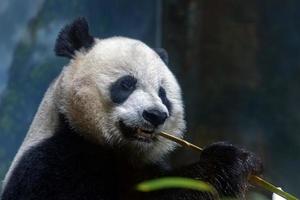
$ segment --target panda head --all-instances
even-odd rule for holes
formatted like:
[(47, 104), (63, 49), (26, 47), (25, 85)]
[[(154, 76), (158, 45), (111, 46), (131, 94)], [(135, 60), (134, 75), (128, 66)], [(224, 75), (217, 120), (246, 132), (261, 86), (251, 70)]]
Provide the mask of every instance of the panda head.
[(57, 38), (55, 49), (56, 55), (71, 58), (70, 62), (63, 70), (58, 79), (54, 99), (60, 113), (64, 115), (72, 128), (81, 135), (94, 142), (122, 148), (131, 153), (133, 157), (137, 157), (145, 161), (158, 161), (168, 152), (172, 150), (175, 144), (157, 135), (161, 131), (165, 131), (181, 138), (185, 127), (184, 115), (180, 88), (175, 78), (166, 65), (167, 54), (163, 50), (155, 51), (140, 41), (123, 37), (115, 37), (104, 39), (100, 39), (90, 36), (85, 18), (79, 18), (72, 23), (64, 27)]

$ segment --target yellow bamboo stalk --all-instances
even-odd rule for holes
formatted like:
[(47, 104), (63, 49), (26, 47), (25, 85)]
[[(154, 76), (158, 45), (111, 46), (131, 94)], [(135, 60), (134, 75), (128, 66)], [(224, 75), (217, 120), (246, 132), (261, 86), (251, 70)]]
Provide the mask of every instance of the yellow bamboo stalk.
[[(282, 197), (288, 200), (299, 200), (299, 199), (292, 195), (279, 189), (279, 188), (268, 182), (260, 177), (255, 175), (251, 175), (249, 178), (249, 182), (254, 185), (259, 186), (265, 189)], [(160, 132), (159, 135), (163, 137), (179, 144), (182, 146), (193, 149), (200, 152), (204, 150), (203, 149), (187, 141), (165, 132)]]

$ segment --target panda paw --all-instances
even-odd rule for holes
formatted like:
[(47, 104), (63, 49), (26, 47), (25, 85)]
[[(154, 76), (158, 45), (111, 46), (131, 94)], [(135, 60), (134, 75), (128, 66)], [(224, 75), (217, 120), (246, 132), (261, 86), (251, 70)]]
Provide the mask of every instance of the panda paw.
[(258, 175), (262, 173), (263, 167), (260, 159), (254, 154), (241, 148), (235, 146), (224, 142), (217, 142), (210, 145), (205, 148), (201, 154), (200, 161), (201, 164), (204, 169), (204, 179), (212, 184), (219, 192), (220, 196), (230, 196), (239, 197), (243, 198), (245, 192), (248, 186), (248, 179), (250, 175)]

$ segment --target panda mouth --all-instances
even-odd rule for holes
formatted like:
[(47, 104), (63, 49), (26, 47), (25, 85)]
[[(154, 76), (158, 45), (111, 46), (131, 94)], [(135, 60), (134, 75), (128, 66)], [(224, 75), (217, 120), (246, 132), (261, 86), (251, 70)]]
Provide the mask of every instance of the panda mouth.
[(119, 124), (122, 134), (128, 139), (133, 140), (137, 140), (143, 142), (149, 143), (155, 141), (156, 139), (156, 135), (157, 135), (154, 130), (155, 129), (149, 129), (138, 127), (132, 127), (128, 126), (122, 121), (121, 120)]

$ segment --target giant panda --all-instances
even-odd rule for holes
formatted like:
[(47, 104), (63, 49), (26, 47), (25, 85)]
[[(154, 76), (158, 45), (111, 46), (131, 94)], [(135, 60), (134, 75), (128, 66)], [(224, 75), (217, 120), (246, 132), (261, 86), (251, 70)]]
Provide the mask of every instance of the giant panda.
[(260, 174), (262, 167), (260, 160), (252, 153), (243, 149), (224, 142), (218, 142), (206, 147), (199, 157), (199, 161), (180, 168), (174, 169), (168, 164), (166, 157), (177, 145), (157, 135), (162, 130), (181, 138), (185, 129), (184, 112), (180, 88), (174, 76), (167, 66), (167, 53), (162, 50), (156, 51), (149, 47), (141, 41), (124, 37), (113, 37), (105, 39), (98, 39), (90, 35), (87, 21), (81, 17), (64, 27), (59, 34), (56, 41), (55, 50), (56, 55), (69, 58), (70, 62), (63, 68), (60, 74), (49, 87), (42, 101), (30, 128), (4, 180), (3, 187), (2, 200), (33, 200), (37, 199), (52, 200), (83, 199), (87, 200), (144, 199), (179, 199), (185, 200), (200, 199), (214, 199), (209, 193), (205, 193), (179, 189), (163, 190), (152, 193), (140, 193), (135, 190), (135, 185), (142, 181), (154, 178), (168, 176), (181, 176), (203, 180), (213, 185), (217, 190), (220, 196), (243, 198), (248, 187), (247, 177), (252, 174)]

